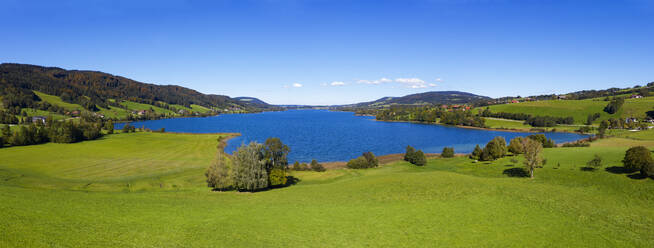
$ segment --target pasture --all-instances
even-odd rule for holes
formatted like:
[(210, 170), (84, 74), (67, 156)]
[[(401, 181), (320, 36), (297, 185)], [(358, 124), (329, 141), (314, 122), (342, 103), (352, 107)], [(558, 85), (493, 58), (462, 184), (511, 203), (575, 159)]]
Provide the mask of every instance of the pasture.
[(654, 97), (648, 97), (640, 99), (626, 99), (622, 108), (616, 113), (611, 115), (603, 111), (608, 102), (598, 99), (576, 100), (550, 100), (538, 101), (493, 105), (489, 107), (492, 112), (525, 113), (537, 116), (544, 116), (565, 117), (572, 116), (575, 120), (575, 124), (585, 124), (587, 116), (596, 113), (600, 113), (600, 118), (593, 122), (598, 123), (603, 120), (611, 118), (625, 118), (629, 117), (642, 118), (646, 117), (647, 111), (654, 111)]
[[(508, 157), (492, 162), (475, 162), (465, 157), (429, 159), (427, 166), (417, 167), (402, 161), (387, 163), (376, 169), (360, 170), (338, 169), (325, 172), (291, 172), (301, 181), (293, 186), (256, 193), (212, 192), (205, 186), (203, 173), (215, 154), (218, 135), (133, 133), (109, 135), (99, 140), (73, 144), (50, 144), (0, 149), (0, 231), (0, 247), (260, 247), (391, 246), (395, 247), (438, 246), (565, 247), (649, 247), (654, 246), (654, 180), (637, 178), (619, 170), (624, 152), (631, 145), (646, 145), (654, 149), (652, 140), (606, 139), (586, 148), (563, 148), (545, 149), (546, 165), (535, 172), (536, 179), (521, 178), (521, 157)], [(598, 153), (604, 160), (604, 167), (595, 171), (584, 171), (585, 163)]]

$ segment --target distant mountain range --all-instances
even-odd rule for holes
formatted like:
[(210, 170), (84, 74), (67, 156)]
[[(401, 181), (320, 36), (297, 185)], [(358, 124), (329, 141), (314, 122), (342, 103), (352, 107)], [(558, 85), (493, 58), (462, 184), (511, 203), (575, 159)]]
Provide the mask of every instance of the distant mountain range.
[(273, 106), (257, 98), (251, 97), (236, 97), (232, 99), (234, 99), (240, 102), (241, 104), (254, 107), (261, 108), (269, 108)]
[(69, 103), (78, 104), (91, 111), (98, 111), (100, 107), (105, 109), (111, 106), (120, 107), (119, 100), (128, 101), (160, 106), (164, 104), (184, 106), (189, 108), (193, 105), (197, 105), (210, 109), (241, 109), (247, 111), (253, 111), (273, 107), (268, 104), (255, 98), (244, 97), (237, 99), (222, 95), (206, 94), (184, 87), (173, 85), (160, 85), (143, 83), (123, 77), (96, 71), (68, 70), (55, 67), (47, 67), (23, 64), (3, 63), (0, 67), (0, 96), (3, 100), (5, 107), (12, 106), (29, 107), (34, 106), (33, 102), (41, 101), (34, 91), (60, 97), (64, 101)]
[(183, 106), (189, 108), (193, 105), (197, 105), (210, 109), (220, 110), (233, 109), (247, 111), (311, 108), (335, 108), (344, 107), (367, 108), (380, 108), (395, 105), (457, 104), (463, 104), (489, 100), (492, 98), (459, 91), (437, 91), (414, 94), (401, 97), (384, 97), (374, 101), (346, 105), (328, 106), (286, 105), (272, 105), (254, 97), (231, 97), (222, 95), (206, 94), (184, 87), (173, 85), (160, 85), (144, 83), (127, 78), (97, 71), (67, 70), (55, 67), (47, 67), (23, 64), (3, 63), (0, 67), (0, 98), (3, 102), (4, 107), (17, 106), (22, 108), (35, 106), (41, 101), (34, 91), (60, 97), (62, 101), (79, 105), (91, 111), (98, 111), (115, 107), (123, 108), (119, 101), (128, 101), (159, 106)]
[(486, 96), (482, 96), (470, 93), (457, 91), (433, 91), (431, 92), (427, 92), (408, 95), (400, 97), (384, 97), (374, 101), (369, 102), (365, 102), (347, 105), (343, 105), (340, 107), (370, 108), (378, 108), (387, 107), (393, 105), (419, 105), (436, 104), (434, 105), (443, 104), (468, 104), (483, 101), (491, 100), (492, 98)]

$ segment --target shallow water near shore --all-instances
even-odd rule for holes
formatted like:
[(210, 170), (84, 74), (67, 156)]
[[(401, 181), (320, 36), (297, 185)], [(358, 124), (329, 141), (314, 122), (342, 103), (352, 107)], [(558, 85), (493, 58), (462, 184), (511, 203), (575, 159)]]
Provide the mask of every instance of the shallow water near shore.
[[(515, 137), (529, 135), (533, 133), (509, 132), (460, 128), (440, 125), (397, 122), (381, 122), (370, 116), (356, 116), (350, 112), (335, 112), (324, 110), (290, 110), (279, 112), (268, 112), (252, 114), (230, 114), (201, 118), (180, 118), (133, 122), (132, 125), (156, 130), (162, 128), (169, 132), (204, 133), (241, 133), (241, 136), (229, 140), (225, 151), (230, 153), (236, 150), (240, 145), (255, 141), (262, 143), (269, 137), (278, 137), (291, 148), (289, 159), (290, 164), (295, 161), (308, 162), (314, 159), (322, 162), (333, 161), (346, 161), (356, 157), (367, 151), (371, 151), (377, 155), (403, 153), (406, 146), (410, 145), (427, 153), (440, 153), (443, 147), (454, 147), (456, 153), (470, 153), (478, 143), (481, 147), (496, 136), (503, 136), (507, 141)], [(558, 143), (568, 142), (584, 138), (588, 136), (572, 133), (551, 133), (543, 133)], [(124, 124), (116, 124), (116, 129), (121, 129)]]

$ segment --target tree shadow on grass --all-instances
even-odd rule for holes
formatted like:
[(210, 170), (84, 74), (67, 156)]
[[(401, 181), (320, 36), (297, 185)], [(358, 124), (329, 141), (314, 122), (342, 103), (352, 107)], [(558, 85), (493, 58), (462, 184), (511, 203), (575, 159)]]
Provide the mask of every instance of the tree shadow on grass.
[(611, 167), (607, 167), (605, 170), (608, 172), (616, 174), (628, 174), (627, 177), (631, 179), (634, 179), (639, 180), (647, 178), (648, 176), (641, 173), (637, 171), (629, 170), (624, 167), (620, 166), (613, 166)]
[(596, 170), (596, 169), (592, 167), (587, 167), (588, 166), (584, 167), (580, 167), (580, 170), (583, 171), (588, 172), (592, 172)]
[(605, 168), (605, 171), (616, 174), (626, 174), (633, 173), (633, 171), (631, 171), (625, 168), (626, 167), (618, 166), (613, 166)]
[(632, 174), (626, 176), (632, 179), (640, 180), (648, 178), (648, 176), (640, 173), (636, 173)]
[(523, 168), (511, 168), (503, 171), (503, 174), (508, 176), (511, 177), (529, 177), (529, 175), (527, 171)]
[(300, 179), (292, 176), (287, 176), (287, 184), (286, 182), (285, 186), (289, 186), (297, 184), (299, 181), (300, 183)]

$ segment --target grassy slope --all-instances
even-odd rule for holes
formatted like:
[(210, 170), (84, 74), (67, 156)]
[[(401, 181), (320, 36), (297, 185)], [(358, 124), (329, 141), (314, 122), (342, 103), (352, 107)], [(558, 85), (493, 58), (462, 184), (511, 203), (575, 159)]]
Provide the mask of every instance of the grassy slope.
[[(467, 158), (435, 159), (422, 168), (400, 162), (369, 170), (334, 170), (323, 173), (295, 172), (302, 182), (292, 187), (256, 193), (210, 192), (203, 184), (202, 170), (214, 155), (217, 136), (138, 133), (113, 135), (101, 140), (70, 145), (51, 144), (0, 150), (0, 231), (0, 246), (147, 247), (212, 246), (241, 247), (264, 246), (467, 246), (482, 244), (489, 246), (652, 247), (654, 232), (654, 181), (629, 179), (625, 174), (615, 174), (604, 171), (586, 172), (579, 169), (595, 154), (600, 154), (609, 166), (618, 166), (628, 144), (654, 145), (652, 141), (604, 140), (588, 148), (568, 148), (546, 149), (547, 166), (536, 171), (536, 179), (512, 178), (502, 174), (517, 167), (508, 157), (491, 163), (473, 163)], [(88, 181), (105, 182), (104, 188), (94, 188), (95, 192), (64, 190), (85, 185)], [(179, 184), (180, 187), (160, 189), (160, 185)], [(139, 186), (137, 192), (127, 187), (128, 183)], [(52, 154), (67, 153), (52, 160)]]
[[(118, 134), (106, 136), (98, 140), (84, 142), (72, 144), (59, 144), (51, 143), (40, 145), (0, 149), (0, 175), (10, 176), (23, 175), (17, 180), (12, 180), (8, 183), (20, 186), (58, 187), (92, 190), (97, 188), (103, 190), (137, 190), (141, 188), (150, 188), (155, 185), (159, 188), (175, 188), (190, 183), (183, 180), (169, 181), (163, 182), (167, 176), (183, 174), (190, 172), (198, 175), (193, 182), (202, 184), (202, 173), (214, 156), (217, 142), (218, 135), (206, 135), (146, 133)], [(46, 183), (32, 184), (38, 181)]]
[(53, 105), (59, 106), (68, 110), (81, 110), (85, 109), (80, 105), (78, 104), (68, 103), (63, 101), (60, 97), (43, 93), (42, 92), (34, 91), (34, 93), (40, 97), (42, 101), (48, 102), (49, 103)]
[(600, 113), (601, 117), (595, 121), (597, 123), (608, 118), (627, 117), (631, 116), (641, 118), (646, 116), (645, 112), (654, 110), (654, 96), (640, 99), (627, 99), (623, 107), (617, 114), (610, 115), (602, 110), (609, 103), (598, 99), (578, 100), (550, 100), (544, 101), (524, 102), (512, 104), (503, 104), (490, 106), (491, 111), (496, 112), (525, 113), (541, 116), (553, 116), (562, 117), (573, 116), (576, 124), (583, 124), (589, 114)]
[[(156, 113), (175, 114), (170, 110), (158, 107), (153, 105), (133, 102), (129, 101), (124, 101), (120, 103), (128, 109), (112, 107), (108, 109), (100, 108), (99, 113), (111, 118), (125, 118), (133, 111), (154, 109)], [(43, 93), (42, 92), (34, 91), (42, 100), (54, 105), (62, 107), (68, 110), (81, 110), (85, 109), (81, 105), (64, 102), (60, 97)], [(57, 119), (62, 119), (67, 117), (55, 114), (52, 114), (46, 111), (26, 109), (29, 110), (28, 115), (33, 116), (38, 115), (49, 116), (53, 116)], [(205, 113), (211, 110), (207, 108), (199, 105), (191, 105), (191, 108), (187, 108), (180, 105), (172, 105), (178, 108), (182, 108), (191, 111)]]

